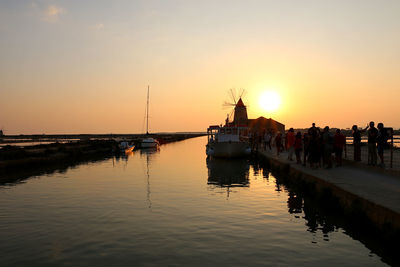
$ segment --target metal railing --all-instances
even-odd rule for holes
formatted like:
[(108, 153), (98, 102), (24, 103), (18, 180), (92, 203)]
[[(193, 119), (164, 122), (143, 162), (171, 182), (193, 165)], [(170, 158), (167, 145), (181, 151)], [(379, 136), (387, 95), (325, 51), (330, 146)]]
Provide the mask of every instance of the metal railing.
[[(384, 149), (383, 157), (384, 159), (384, 167), (387, 169), (400, 170), (400, 145), (399, 147), (400, 138), (392, 135), (388, 141), (388, 145)], [(347, 148), (344, 154), (344, 159), (349, 160), (355, 161), (354, 155), (354, 151), (353, 138), (348, 136), (346, 139), (346, 146)], [(368, 156), (369, 158), (367, 138), (363, 138), (361, 145), (361, 163), (368, 164)], [(377, 153), (377, 164), (379, 165), (381, 161)]]

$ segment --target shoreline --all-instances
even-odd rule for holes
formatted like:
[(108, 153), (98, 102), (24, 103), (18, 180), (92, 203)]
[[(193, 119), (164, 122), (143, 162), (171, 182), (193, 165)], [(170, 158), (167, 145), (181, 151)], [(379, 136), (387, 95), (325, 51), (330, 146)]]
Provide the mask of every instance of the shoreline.
[[(118, 148), (118, 143), (115, 139), (97, 140), (87, 140), (82, 140), (64, 143), (55, 142), (50, 144), (41, 144), (29, 146), (17, 146), (7, 145), (0, 149), (0, 184), (20, 181), (19, 174), (31, 172), (33, 173), (53, 169), (57, 170), (57, 166), (61, 165), (64, 168), (93, 160), (99, 160), (108, 158), (116, 155), (121, 156), (120, 152)], [(158, 139), (161, 145), (184, 140), (191, 138), (202, 136), (204, 134), (194, 133), (188, 133), (184, 134), (151, 134), (152, 137)], [(145, 135), (135, 135), (134, 139), (126, 139), (133, 143), (138, 144)]]

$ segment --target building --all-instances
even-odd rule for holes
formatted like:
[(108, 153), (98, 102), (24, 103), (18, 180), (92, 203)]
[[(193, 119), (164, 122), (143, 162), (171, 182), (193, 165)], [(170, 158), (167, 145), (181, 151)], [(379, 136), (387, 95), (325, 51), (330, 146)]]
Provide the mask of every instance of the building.
[(243, 102), (241, 97), (237, 103), (236, 103), (234, 111), (234, 117), (232, 122), (227, 121), (226, 126), (235, 126), (248, 127), (250, 132), (254, 132), (263, 133), (266, 131), (270, 131), (274, 133), (280, 132), (283, 133), (285, 132), (285, 125), (281, 123), (270, 118), (260, 117), (256, 119), (248, 119), (247, 113), (247, 109)]
[(270, 131), (274, 133), (281, 132), (279, 133), (284, 133), (285, 131), (285, 125), (281, 123), (270, 118), (268, 119), (262, 116), (256, 119), (249, 119), (248, 122), (248, 126), (251, 132), (252, 131), (256, 131), (260, 133), (262, 133), (266, 131)]

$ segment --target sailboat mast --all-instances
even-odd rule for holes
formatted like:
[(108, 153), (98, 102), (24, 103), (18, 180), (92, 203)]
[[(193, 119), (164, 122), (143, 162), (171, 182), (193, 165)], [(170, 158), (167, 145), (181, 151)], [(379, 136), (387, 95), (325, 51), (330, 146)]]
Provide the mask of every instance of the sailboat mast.
[(148, 86), (147, 99), (147, 103), (146, 118), (146, 134), (149, 134), (148, 130), (148, 126), (149, 110), (149, 84)]

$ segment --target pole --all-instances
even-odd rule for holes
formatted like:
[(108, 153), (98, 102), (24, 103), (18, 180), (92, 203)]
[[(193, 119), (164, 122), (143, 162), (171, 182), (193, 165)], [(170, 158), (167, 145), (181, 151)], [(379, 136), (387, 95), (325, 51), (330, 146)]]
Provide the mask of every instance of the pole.
[(393, 132), (393, 128), (391, 128), (391, 138), (390, 153), (390, 168), (393, 168), (393, 149), (394, 141)]
[(149, 84), (148, 87), (147, 98), (147, 102), (146, 117), (146, 132), (147, 136), (149, 134), (148, 130), (148, 126), (149, 110)]

